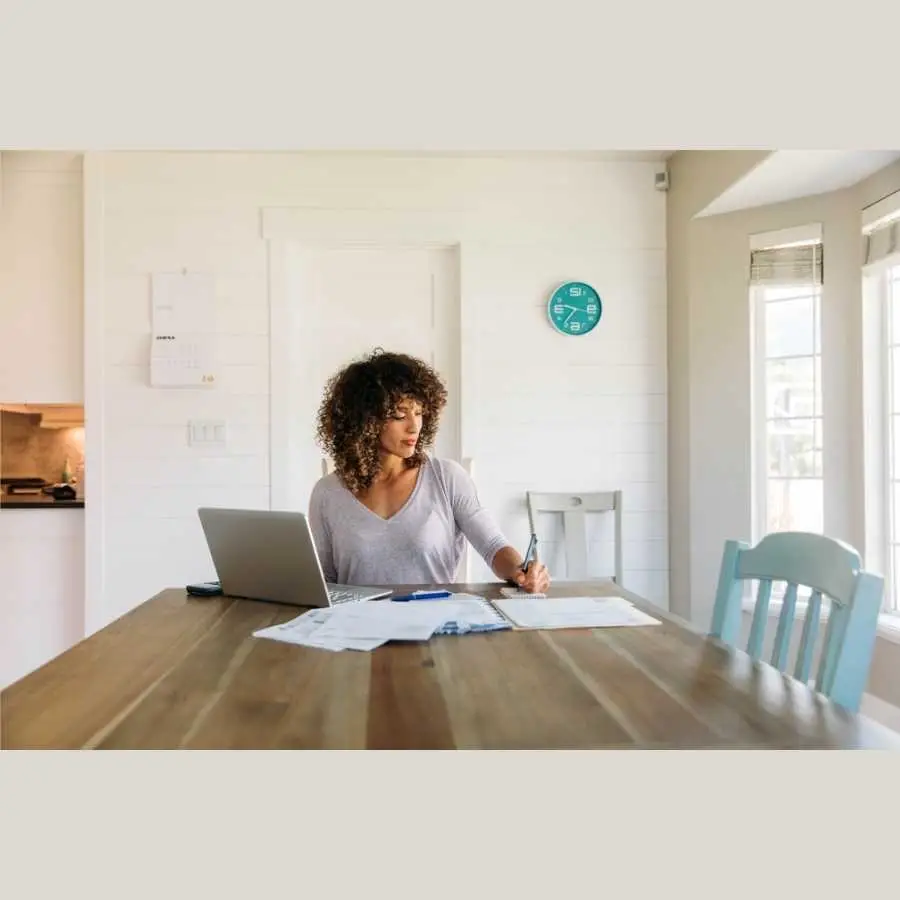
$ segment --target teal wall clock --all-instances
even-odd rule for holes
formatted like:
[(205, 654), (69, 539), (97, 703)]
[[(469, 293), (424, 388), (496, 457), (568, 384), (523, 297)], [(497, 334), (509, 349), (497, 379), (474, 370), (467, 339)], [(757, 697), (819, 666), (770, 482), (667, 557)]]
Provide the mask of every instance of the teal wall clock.
[(602, 315), (602, 302), (596, 290), (586, 283), (574, 281), (564, 283), (554, 291), (548, 302), (548, 316), (553, 327), (563, 335), (583, 335), (593, 330), (599, 322)]

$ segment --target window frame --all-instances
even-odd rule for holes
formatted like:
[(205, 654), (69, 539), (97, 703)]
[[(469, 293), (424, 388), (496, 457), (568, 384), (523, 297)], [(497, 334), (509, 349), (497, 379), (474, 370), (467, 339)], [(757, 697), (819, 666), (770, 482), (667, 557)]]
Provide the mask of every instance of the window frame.
[[(777, 477), (777, 481), (817, 481), (822, 487), (822, 529), (824, 529), (825, 469), (824, 446), (825, 417), (822, 384), (823, 374), (822, 319), (823, 285), (811, 282), (807, 285), (796, 284), (782, 285), (752, 285), (751, 300), (753, 311), (753, 398), (753, 504), (752, 529), (755, 543), (769, 532), (769, 490), (772, 479), (769, 472), (769, 448), (771, 419), (768, 414), (769, 362), (780, 359), (811, 359), (813, 367), (813, 415), (790, 417), (812, 422), (814, 439), (813, 454), (820, 454), (821, 462), (820, 474), (812, 476)], [(794, 288), (813, 298), (813, 353), (788, 356), (768, 356), (766, 344), (766, 311), (769, 304), (785, 301), (767, 299), (767, 291)], [(815, 447), (816, 426), (823, 445)]]
[[(873, 273), (877, 279), (878, 302), (882, 325), (879, 369), (881, 387), (880, 406), (882, 436), (881, 471), (883, 504), (882, 515), (882, 546), (885, 587), (883, 609), (885, 613), (900, 615), (900, 598), (897, 565), (897, 553), (900, 549), (900, 505), (896, 504), (897, 490), (900, 486), (900, 471), (894, 471), (894, 460), (900, 447), (895, 447), (895, 418), (900, 420), (900, 397), (894, 397), (894, 383), (897, 377), (893, 364), (894, 348), (900, 353), (900, 334), (894, 335), (894, 304), (900, 305), (900, 254), (894, 254), (881, 262)], [(898, 293), (894, 295), (894, 283), (898, 284)]]
[[(879, 237), (889, 228), (895, 230), (900, 219), (900, 192), (895, 192), (862, 209), (863, 264), (861, 270), (863, 339), (862, 347), (863, 405), (863, 461), (866, 567), (881, 574), (884, 580), (882, 611), (900, 640), (900, 575), (895, 548), (900, 549), (900, 503), (896, 503), (895, 484), (900, 485), (900, 472), (894, 472), (894, 461), (900, 452), (900, 446), (895, 446), (894, 418), (900, 423), (900, 397), (894, 397), (893, 387), (898, 375), (893, 371), (892, 350), (896, 347), (900, 355), (900, 334), (894, 334), (893, 305), (900, 307), (900, 292), (895, 296), (892, 283), (900, 281), (900, 249), (896, 245), (896, 236), (887, 235), (887, 245)], [(900, 445), (900, 427), (896, 439)]]

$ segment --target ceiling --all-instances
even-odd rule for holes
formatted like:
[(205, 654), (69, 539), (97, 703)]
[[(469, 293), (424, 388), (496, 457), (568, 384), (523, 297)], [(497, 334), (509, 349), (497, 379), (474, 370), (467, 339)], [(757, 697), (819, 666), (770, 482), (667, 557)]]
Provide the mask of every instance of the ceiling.
[(762, 206), (849, 187), (900, 158), (900, 150), (779, 150), (773, 152), (755, 167), (728, 188), (699, 213), (697, 217), (709, 216)]
[(400, 158), (460, 158), (571, 159), (593, 161), (664, 162), (677, 151), (664, 149), (632, 149), (564, 150), (560, 149), (530, 150), (516, 149), (470, 150), (360, 149), (337, 149), (326, 149), (254, 151), (190, 150), (170, 151), (181, 153), (210, 153), (221, 154), (231, 152), (251, 152), (298, 155), (354, 156)]

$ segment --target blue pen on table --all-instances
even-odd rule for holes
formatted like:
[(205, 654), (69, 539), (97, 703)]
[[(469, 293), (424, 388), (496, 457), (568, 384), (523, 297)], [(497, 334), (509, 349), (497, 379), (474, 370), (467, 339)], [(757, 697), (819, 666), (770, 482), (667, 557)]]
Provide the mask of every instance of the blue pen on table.
[(453, 595), (450, 591), (416, 591), (411, 594), (391, 597), (391, 600), (397, 602), (404, 602), (435, 599), (444, 599)]

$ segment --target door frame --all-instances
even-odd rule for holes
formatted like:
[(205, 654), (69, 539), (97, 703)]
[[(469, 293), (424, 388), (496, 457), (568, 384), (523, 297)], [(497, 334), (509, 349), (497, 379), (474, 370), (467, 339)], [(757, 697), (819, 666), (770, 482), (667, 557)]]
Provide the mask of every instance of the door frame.
[(474, 309), (467, 290), (464, 264), (466, 241), (458, 222), (447, 216), (437, 217), (429, 211), (307, 209), (303, 208), (271, 208), (262, 210), (262, 237), (267, 241), (270, 332), (270, 508), (306, 510), (308, 496), (300, 496), (292, 475), (292, 462), (310, 438), (297, 433), (296, 417), (291, 415), (292, 404), (290, 388), (298, 377), (296, 352), (292, 352), (291, 341), (298, 311), (290, 304), (289, 261), (293, 245), (311, 249), (386, 249), (456, 250), (459, 265), (458, 300), (460, 336), (458, 366), (459, 392), (459, 447), (461, 458), (474, 457), (472, 417), (475, 408), (472, 402), (476, 331), (474, 327)]

